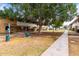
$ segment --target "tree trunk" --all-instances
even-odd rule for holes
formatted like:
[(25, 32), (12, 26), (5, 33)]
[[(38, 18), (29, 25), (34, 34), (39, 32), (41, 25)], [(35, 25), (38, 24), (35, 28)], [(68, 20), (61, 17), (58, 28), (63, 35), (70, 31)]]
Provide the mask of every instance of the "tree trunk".
[(53, 33), (54, 31), (54, 26), (53, 28)]
[(38, 26), (39, 24), (38, 34), (40, 34), (42, 27), (42, 21), (40, 17), (39, 16), (39, 21)]
[(41, 33), (42, 25), (39, 25), (38, 33), (40, 34)]

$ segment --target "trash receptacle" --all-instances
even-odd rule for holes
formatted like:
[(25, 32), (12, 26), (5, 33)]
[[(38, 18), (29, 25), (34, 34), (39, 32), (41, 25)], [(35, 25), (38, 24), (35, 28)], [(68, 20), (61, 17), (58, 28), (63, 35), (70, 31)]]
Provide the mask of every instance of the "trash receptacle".
[(6, 41), (10, 41), (10, 35), (6, 35)]
[(26, 37), (30, 36), (30, 33), (29, 32), (25, 32), (25, 37)]

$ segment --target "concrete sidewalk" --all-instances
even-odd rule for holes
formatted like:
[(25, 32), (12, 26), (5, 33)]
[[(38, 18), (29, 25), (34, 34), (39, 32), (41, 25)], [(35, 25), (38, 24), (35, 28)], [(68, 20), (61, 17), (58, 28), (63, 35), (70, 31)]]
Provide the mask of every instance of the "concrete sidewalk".
[(53, 44), (40, 56), (68, 56), (69, 55), (68, 50), (68, 31), (66, 29), (65, 31)]

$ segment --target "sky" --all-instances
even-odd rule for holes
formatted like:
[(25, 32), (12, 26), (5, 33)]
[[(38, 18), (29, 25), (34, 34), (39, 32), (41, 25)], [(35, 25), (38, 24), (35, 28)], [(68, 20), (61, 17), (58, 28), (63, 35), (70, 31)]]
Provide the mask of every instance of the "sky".
[(9, 4), (5, 3), (0, 3), (0, 10), (3, 10), (5, 8), (3, 7), (9, 8), (11, 6)]
[(79, 4), (77, 4), (77, 12), (79, 15)]

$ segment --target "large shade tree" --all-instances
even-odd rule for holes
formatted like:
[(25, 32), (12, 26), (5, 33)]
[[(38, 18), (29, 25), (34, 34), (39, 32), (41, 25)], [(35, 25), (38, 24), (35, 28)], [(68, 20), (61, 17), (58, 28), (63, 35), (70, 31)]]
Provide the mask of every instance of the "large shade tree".
[(11, 4), (10, 3), (11, 7), (7, 9), (7, 7), (6, 9), (5, 7), (3, 11), (0, 11), (0, 16), (6, 16), (4, 17), (8, 16), (12, 19), (15, 18), (19, 21), (25, 22), (29, 22), (34, 23), (38, 25), (39, 25), (39, 31), (37, 32), (40, 32), (42, 27), (42, 25), (48, 25), (53, 24), (58, 27), (62, 25), (64, 21), (70, 20), (70, 18), (68, 17), (72, 16), (73, 18), (75, 11), (76, 13), (76, 5), (74, 4), (67, 4), (61, 3), (63, 4), (57, 3), (45, 3), (47, 4), (43, 3), (19, 3), (21, 4), (17, 3), (18, 4), (13, 3), (15, 4)]

